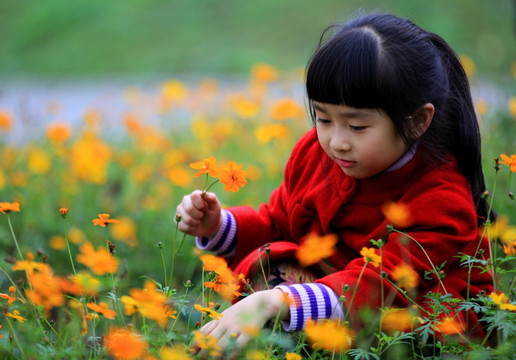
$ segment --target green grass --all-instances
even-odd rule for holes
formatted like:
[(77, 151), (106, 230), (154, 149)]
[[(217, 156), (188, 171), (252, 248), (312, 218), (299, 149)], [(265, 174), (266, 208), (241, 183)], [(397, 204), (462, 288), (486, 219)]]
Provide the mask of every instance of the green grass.
[(66, 1), (52, 0), (37, 2), (7, 0), (0, 3), (0, 75), (7, 77), (28, 76), (78, 76), (171, 73), (246, 73), (251, 65), (259, 61), (267, 62), (286, 70), (304, 66), (323, 29), (331, 23), (345, 20), (359, 13), (373, 10), (390, 12), (410, 18), (424, 27), (440, 34), (460, 53), (465, 53), (474, 59), (482, 73), (499, 73), (508, 68), (516, 52), (513, 21), (514, 5), (510, 0), (491, 2), (480, 0), (431, 1), (329, 0), (318, 1), (306, 0), (267, 0), (250, 2), (235, 0), (214, 1), (210, 0), (185, 1), (130, 0), (115, 2), (70, 0)]

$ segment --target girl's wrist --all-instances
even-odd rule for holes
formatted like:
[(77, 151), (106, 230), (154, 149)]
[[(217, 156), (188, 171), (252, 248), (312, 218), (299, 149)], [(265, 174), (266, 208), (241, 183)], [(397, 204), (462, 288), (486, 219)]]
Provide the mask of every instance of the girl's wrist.
[(266, 299), (266, 301), (270, 304), (270, 308), (271, 312), (270, 314), (271, 318), (275, 317), (279, 315), (279, 319), (283, 321), (288, 321), (290, 317), (290, 311), (288, 303), (288, 294), (279, 289), (272, 289), (264, 291), (264, 295)]

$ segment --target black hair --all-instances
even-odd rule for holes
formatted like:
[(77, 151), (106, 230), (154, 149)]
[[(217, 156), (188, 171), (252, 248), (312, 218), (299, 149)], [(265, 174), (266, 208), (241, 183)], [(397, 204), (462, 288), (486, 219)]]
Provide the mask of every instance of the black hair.
[[(308, 64), (306, 75), (306, 89), (309, 100), (332, 104), (344, 104), (351, 107), (382, 109), (392, 120), (397, 131), (409, 148), (417, 141), (428, 159), (437, 163), (445, 161), (446, 154), (451, 153), (458, 161), (460, 169), (471, 185), (478, 217), (487, 219), (488, 207), (484, 196), (485, 182), (481, 164), (481, 152), (480, 133), (467, 77), (458, 57), (447, 43), (437, 34), (424, 30), (409, 20), (386, 14), (369, 14), (351, 21), (344, 25), (330, 27), (324, 32), (319, 46)], [(418, 109), (426, 103), (432, 103), (436, 109), (428, 130), (418, 140), (411, 132), (411, 119)], [(323, 40), (331, 30), (335, 30), (328, 40)]]

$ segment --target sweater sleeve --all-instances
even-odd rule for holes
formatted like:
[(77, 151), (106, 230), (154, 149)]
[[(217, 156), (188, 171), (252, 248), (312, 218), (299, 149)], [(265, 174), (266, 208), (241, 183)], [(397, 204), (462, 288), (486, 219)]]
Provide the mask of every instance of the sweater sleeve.
[(316, 320), (329, 319), (339, 319), (343, 320), (345, 315), (338, 298), (335, 292), (329, 287), (325, 285), (317, 283), (302, 283), (304, 284), (281, 285), (275, 287), (288, 294), (289, 300), (290, 320), (283, 322), (284, 331), (296, 331), (304, 329), (308, 319)]
[(213, 252), (217, 255), (222, 257), (229, 258), (233, 257), (235, 253), (236, 243), (236, 224), (234, 216), (228, 210), (222, 210), (222, 224), (214, 238), (200, 237), (196, 237), (196, 245), (199, 249)]

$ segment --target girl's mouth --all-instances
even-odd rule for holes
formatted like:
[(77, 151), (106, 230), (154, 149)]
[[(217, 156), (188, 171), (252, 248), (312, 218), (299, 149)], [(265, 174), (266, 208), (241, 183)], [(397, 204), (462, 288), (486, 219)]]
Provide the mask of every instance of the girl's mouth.
[(335, 160), (338, 165), (343, 168), (347, 168), (352, 167), (356, 165), (356, 163), (355, 161), (351, 161), (335, 158)]

